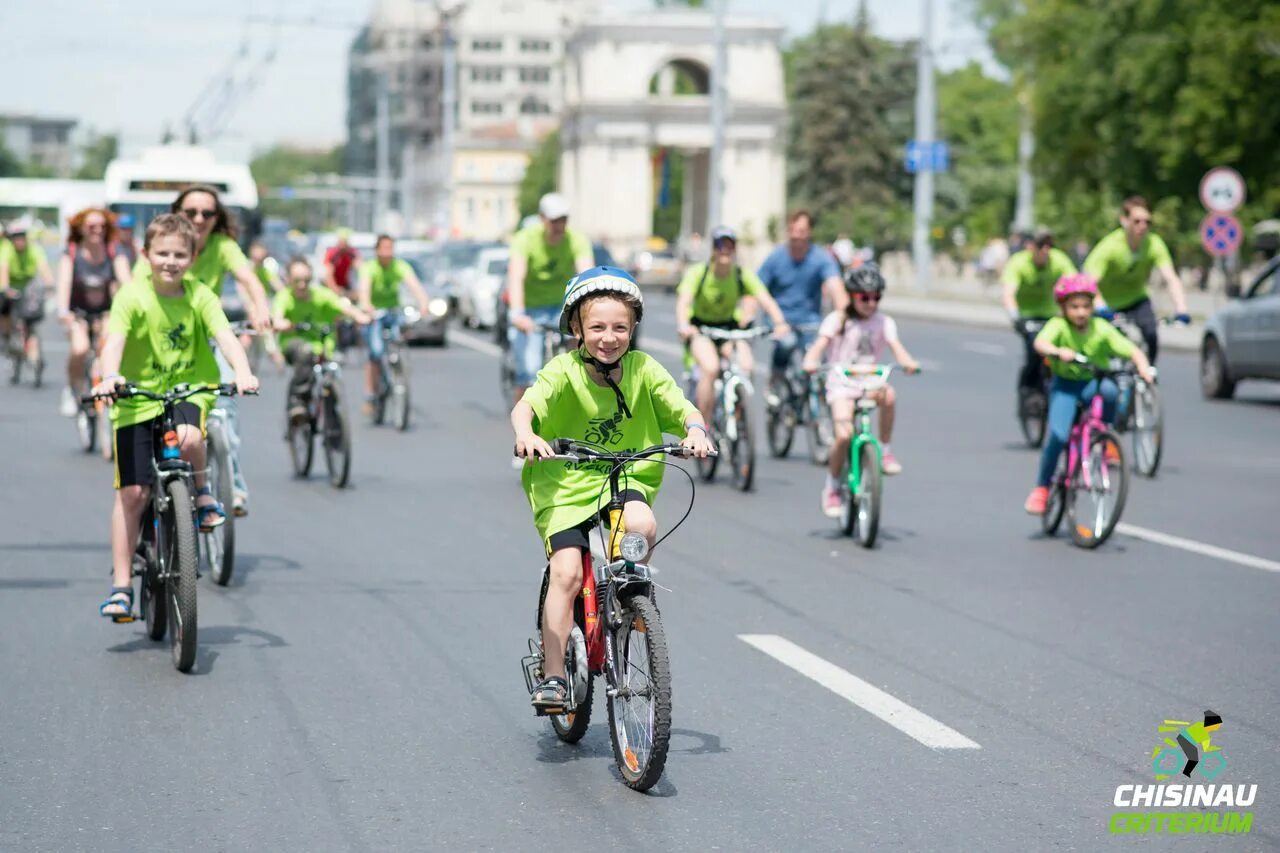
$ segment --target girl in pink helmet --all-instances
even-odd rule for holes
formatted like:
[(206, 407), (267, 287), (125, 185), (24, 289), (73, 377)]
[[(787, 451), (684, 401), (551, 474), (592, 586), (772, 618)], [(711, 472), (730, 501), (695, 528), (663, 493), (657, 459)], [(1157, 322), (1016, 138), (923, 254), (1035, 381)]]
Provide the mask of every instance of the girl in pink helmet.
[[(1079, 403), (1088, 401), (1099, 390), (1098, 381), (1087, 368), (1073, 362), (1079, 353), (1098, 367), (1106, 368), (1111, 358), (1130, 359), (1146, 382), (1154, 382), (1154, 374), (1144, 353), (1107, 321), (1094, 315), (1094, 302), (1098, 292), (1097, 280), (1086, 274), (1073, 274), (1060, 277), (1054, 289), (1054, 296), (1063, 313), (1049, 321), (1035, 339), (1034, 350), (1047, 359), (1053, 378), (1049, 392), (1048, 430), (1040, 462), (1037, 482), (1024, 504), (1028, 513), (1039, 515), (1045, 512), (1051, 479), (1059, 456), (1066, 445)], [(1101, 385), (1105, 419), (1110, 423), (1114, 418), (1118, 389), (1113, 381), (1104, 378)]]

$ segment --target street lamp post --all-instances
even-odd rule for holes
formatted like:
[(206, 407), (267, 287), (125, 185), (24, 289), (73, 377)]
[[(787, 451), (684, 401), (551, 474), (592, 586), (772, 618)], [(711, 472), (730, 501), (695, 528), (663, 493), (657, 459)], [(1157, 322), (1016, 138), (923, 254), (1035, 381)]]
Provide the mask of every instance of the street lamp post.
[(442, 109), (440, 147), (440, 200), (437, 209), (437, 227), (439, 240), (448, 240), (452, 231), (453, 166), (456, 126), (457, 52), (453, 29), (454, 19), (463, 11), (464, 3), (435, 1), (440, 16), (442, 35), (442, 86), (441, 101)]
[(727, 81), (727, 51), (725, 27), (725, 7), (728, 0), (712, 0), (713, 22), (714, 59), (711, 77), (711, 97), (710, 104), (712, 135), (712, 143), (709, 157), (707, 214), (708, 218), (704, 232), (709, 234), (714, 227), (721, 224), (723, 194), (722, 163), (725, 146), (725, 136)]
[(915, 133), (918, 150), (924, 153), (914, 176), (914, 193), (913, 261), (916, 268), (917, 288), (924, 292), (930, 289), (932, 276), (931, 225), (934, 199), (934, 183), (932, 150), (936, 134), (935, 124), (936, 112), (933, 60), (932, 27), (932, 0), (922, 0), (922, 29), (918, 53), (917, 87), (915, 109)]

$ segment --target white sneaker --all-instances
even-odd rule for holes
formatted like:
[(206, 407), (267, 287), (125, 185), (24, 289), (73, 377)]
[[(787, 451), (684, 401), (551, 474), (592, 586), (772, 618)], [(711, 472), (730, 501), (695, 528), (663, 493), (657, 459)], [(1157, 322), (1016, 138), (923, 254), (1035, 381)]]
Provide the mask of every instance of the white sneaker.
[(60, 406), (60, 414), (64, 417), (70, 418), (75, 416), (79, 408), (77, 400), (70, 387), (64, 387), (62, 394)]

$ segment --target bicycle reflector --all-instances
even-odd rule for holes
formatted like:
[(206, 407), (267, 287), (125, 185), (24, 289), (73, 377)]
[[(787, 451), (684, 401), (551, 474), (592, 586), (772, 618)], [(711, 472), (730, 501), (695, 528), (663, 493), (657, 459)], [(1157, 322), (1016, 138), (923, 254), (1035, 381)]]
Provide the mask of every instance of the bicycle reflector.
[(163, 439), (164, 447), (162, 453), (162, 458), (167, 459), (176, 459), (180, 457), (180, 444), (176, 430), (169, 430), (164, 433)]
[(630, 563), (642, 562), (649, 554), (648, 542), (642, 534), (634, 532), (629, 532), (623, 535), (619, 548), (619, 552), (623, 559)]

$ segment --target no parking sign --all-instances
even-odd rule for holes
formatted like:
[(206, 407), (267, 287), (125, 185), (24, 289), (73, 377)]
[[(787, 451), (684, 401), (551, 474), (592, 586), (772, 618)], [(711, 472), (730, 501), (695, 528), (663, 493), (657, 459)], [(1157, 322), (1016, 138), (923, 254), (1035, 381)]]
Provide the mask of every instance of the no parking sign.
[(1205, 250), (1216, 257), (1224, 257), (1230, 255), (1239, 249), (1242, 237), (1242, 231), (1239, 221), (1233, 216), (1227, 213), (1211, 213), (1202, 220), (1200, 232)]

